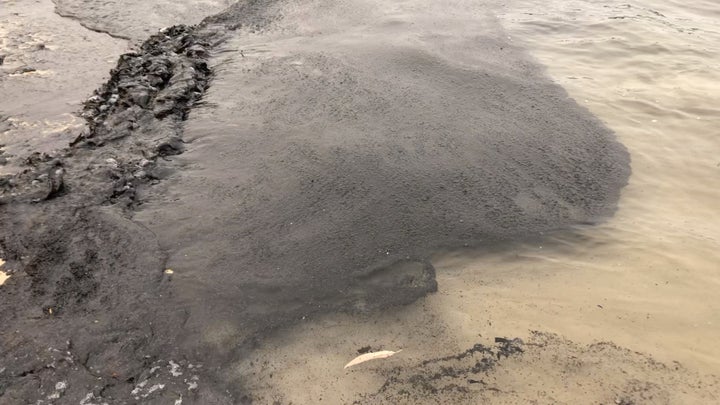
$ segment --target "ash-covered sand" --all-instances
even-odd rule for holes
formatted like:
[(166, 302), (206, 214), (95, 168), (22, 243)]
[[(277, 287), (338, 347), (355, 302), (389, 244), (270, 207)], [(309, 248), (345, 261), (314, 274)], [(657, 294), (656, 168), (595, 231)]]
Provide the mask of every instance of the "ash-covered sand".
[[(236, 4), (196, 27), (176, 26), (154, 36), (132, 54), (122, 56), (109, 81), (84, 104), (86, 127), (63, 152), (28, 156), (25, 172), (0, 179), (0, 256), (10, 277), (0, 289), (1, 356), (0, 402), (115, 403), (219, 403), (268, 402), (246, 362), (271, 334), (277, 334), (301, 320), (341, 311), (364, 316), (417, 300), (438, 288), (429, 256), (438, 248), (501, 245), (504, 241), (542, 238), (544, 233), (580, 223), (593, 223), (611, 214), (630, 173), (628, 154), (603, 125), (543, 74), (541, 66), (509, 41), (494, 17), (495, 2), (438, 4), (416, 1), (395, 4), (250, 1)], [(384, 389), (364, 391), (346, 401), (417, 401), (427, 393), (411, 383), (427, 371), (418, 366), (392, 372)], [(470, 401), (479, 397), (435, 389), (438, 400)], [(87, 26), (110, 23), (93, 12), (76, 16)], [(661, 379), (674, 387), (686, 382), (661, 366)], [(553, 337), (553, 347), (572, 347)], [(512, 351), (507, 357), (526, 356), (526, 351)], [(492, 376), (495, 365), (478, 371)], [(692, 388), (703, 398), (704, 387)]]

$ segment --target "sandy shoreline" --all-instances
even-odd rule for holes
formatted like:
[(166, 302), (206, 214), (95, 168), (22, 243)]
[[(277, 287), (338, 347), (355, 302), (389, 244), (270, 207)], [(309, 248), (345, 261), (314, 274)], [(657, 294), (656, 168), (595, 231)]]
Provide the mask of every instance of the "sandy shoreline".
[[(41, 400), (51, 403), (316, 403), (477, 403), (571, 403), (581, 397), (600, 403), (683, 403), (717, 401), (716, 351), (697, 363), (694, 345), (679, 365), (673, 343), (682, 344), (683, 332), (650, 346), (632, 339), (638, 330), (627, 329), (625, 304), (645, 316), (643, 304), (617, 297), (617, 291), (592, 280), (608, 280), (606, 269), (588, 267), (586, 254), (611, 255), (601, 237), (629, 175), (627, 153), (606, 127), (546, 76), (541, 66), (486, 12), (499, 6), (490, 1), (482, 9), (459, 2), (432, 10), (403, 3), (387, 10), (369, 3), (239, 2), (197, 26), (166, 29), (121, 58), (107, 82), (83, 106), (84, 126), (78, 116), (5, 130), (2, 138), (11, 159), (5, 171), (26, 170), (0, 184), (0, 253), (9, 277), (2, 286), (0, 403)], [(57, 3), (70, 22), (139, 42), (167, 22), (199, 22), (198, 5), (168, 4), (134, 19), (132, 6), (116, 11), (110, 2), (91, 9), (81, 1)], [(403, 354), (344, 374), (341, 366), (366, 345), (372, 349), (403, 349)], [(45, 39), (48, 48), (71, 56), (36, 66), (68, 70), (82, 51)], [(108, 68), (96, 67), (84, 85), (64, 94), (72, 104), (86, 98)], [(432, 257), (439, 248), (488, 245), (507, 240), (476, 259), (461, 253)], [(0, 78), (18, 99), (32, 101), (36, 95), (20, 96), (27, 84), (9, 76)], [(68, 85), (50, 76), (34, 78), (49, 91)], [(16, 27), (0, 35), (13, 41), (35, 30)], [(8, 61), (15, 64), (44, 50), (18, 50)], [(116, 47), (104, 51), (117, 55), (125, 43), (91, 31)], [(210, 15), (228, 5), (210, 1), (203, 9)], [(669, 306), (661, 327), (679, 322)], [(19, 10), (41, 10), (31, 3), (15, 2)], [(586, 223), (577, 233), (554, 232)], [(24, 137), (31, 140), (20, 147), (12, 140)], [(1, 104), (0, 114), (8, 114), (10, 104)], [(554, 279), (547, 265), (559, 268)], [(611, 301), (598, 300), (605, 290)]]

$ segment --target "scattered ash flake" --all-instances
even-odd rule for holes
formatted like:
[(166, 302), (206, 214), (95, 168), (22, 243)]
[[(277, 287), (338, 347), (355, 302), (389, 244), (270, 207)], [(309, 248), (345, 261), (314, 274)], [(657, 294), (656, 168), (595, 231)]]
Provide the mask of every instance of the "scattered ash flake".
[(63, 381), (62, 381), (55, 383), (55, 391), (46, 398), (50, 400), (51, 400), (60, 398), (67, 387), (67, 382)]
[(131, 392), (131, 393), (133, 396), (137, 396), (142, 389), (148, 382), (148, 380), (145, 380), (136, 385), (136, 386)]
[(147, 397), (148, 396), (154, 392), (160, 390), (164, 389), (165, 385), (166, 384), (156, 384), (149, 388), (145, 394), (144, 393), (143, 398)]
[(168, 363), (170, 367), (170, 373), (175, 377), (177, 377), (183, 374), (180, 370), (179, 372), (180, 366), (180, 365), (171, 360)]
[(93, 392), (89, 393), (80, 401), (79, 405), (108, 405), (108, 403), (106, 402), (101, 402), (103, 403), (97, 402), (90, 402), (93, 400), (98, 400), (102, 398), (96, 398)]

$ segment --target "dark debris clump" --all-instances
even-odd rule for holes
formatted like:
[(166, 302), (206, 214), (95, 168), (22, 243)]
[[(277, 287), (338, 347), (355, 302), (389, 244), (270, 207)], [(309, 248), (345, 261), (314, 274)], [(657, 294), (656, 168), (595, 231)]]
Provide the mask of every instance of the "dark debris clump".
[[(76, 139), (73, 144), (93, 147), (128, 136), (154, 119), (161, 120), (169, 118), (177, 120), (184, 120), (191, 106), (201, 98), (208, 84), (211, 74), (206, 62), (209, 44), (197, 35), (192, 28), (184, 25), (178, 25), (166, 29), (150, 37), (141, 47), (138, 52), (124, 54), (119, 59), (117, 67), (111, 71), (111, 78), (84, 103), (83, 116), (88, 124), (88, 129)], [(159, 154), (176, 154), (180, 152), (171, 142), (159, 146)]]

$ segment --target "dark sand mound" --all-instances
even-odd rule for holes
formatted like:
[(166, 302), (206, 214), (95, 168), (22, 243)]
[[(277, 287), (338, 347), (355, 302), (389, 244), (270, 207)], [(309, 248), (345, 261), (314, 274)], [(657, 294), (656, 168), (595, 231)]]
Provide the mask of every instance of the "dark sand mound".
[[(59, 381), (69, 385), (58, 392), (67, 402), (168, 401), (182, 395), (200, 403), (238, 402), (243, 394), (242, 385), (223, 376), (222, 367), (235, 361), (264, 332), (309, 315), (338, 310), (365, 311), (413, 301), (436, 288), (433, 267), (426, 259), (437, 248), (494, 243), (531, 236), (610, 215), (629, 174), (628, 154), (607, 129), (545, 77), (530, 57), (510, 44), (486, 11), (458, 10), (428, 26), (432, 12), (358, 17), (358, 26), (333, 29), (345, 9), (318, 10), (316, 26), (288, 12), (283, 18), (268, 18), (261, 2), (246, 2), (196, 28), (176, 27), (152, 39), (136, 54), (122, 57), (112, 79), (85, 105), (89, 129), (61, 156), (34, 156), (26, 172), (0, 184), (2, 235), (0, 253), (14, 271), (2, 290), (2, 355), (10, 361), (0, 376), (0, 399), (32, 399), (53, 396)], [(200, 361), (205, 366), (193, 375), (202, 381), (196, 389), (191, 374), (175, 375), (173, 363), (192, 370)], [(208, 92), (205, 62), (214, 68), (214, 83)], [(204, 105), (188, 112), (204, 92)], [(152, 376), (159, 388), (146, 384)]]

